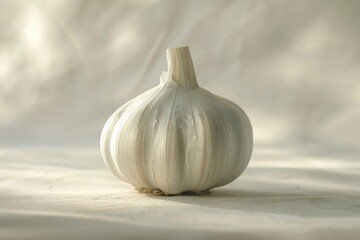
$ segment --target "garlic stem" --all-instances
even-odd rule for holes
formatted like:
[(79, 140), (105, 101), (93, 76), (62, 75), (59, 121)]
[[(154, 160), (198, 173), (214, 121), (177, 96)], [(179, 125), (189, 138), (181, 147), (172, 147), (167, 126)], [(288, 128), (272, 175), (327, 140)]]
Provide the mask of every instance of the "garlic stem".
[(167, 48), (166, 52), (167, 56), (168, 72), (172, 73), (176, 81), (181, 85), (185, 87), (196, 88), (198, 87), (197, 81), (191, 56), (188, 45), (184, 47)]

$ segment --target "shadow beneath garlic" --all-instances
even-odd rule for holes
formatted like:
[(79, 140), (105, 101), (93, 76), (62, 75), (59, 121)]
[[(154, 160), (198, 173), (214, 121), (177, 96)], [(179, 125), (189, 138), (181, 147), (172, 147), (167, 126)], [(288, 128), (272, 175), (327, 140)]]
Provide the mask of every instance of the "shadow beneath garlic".
[(329, 192), (307, 193), (283, 192), (259, 191), (225, 188), (212, 189), (207, 195), (186, 194), (175, 196), (158, 196), (145, 194), (148, 198), (154, 198), (158, 200), (167, 201), (185, 204), (196, 207), (218, 209), (226, 209), (234, 211), (239, 211), (239, 213), (248, 212), (254, 214), (277, 214), (293, 216), (322, 217), (360, 217), (360, 212), (358, 209), (358, 203), (360, 199), (359, 195), (349, 193), (340, 195)]

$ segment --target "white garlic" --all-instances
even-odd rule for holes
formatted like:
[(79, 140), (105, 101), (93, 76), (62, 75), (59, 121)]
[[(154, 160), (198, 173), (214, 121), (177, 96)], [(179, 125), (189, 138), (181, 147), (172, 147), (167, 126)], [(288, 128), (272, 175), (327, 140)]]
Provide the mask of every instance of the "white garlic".
[(115, 112), (109, 119), (103, 129), (100, 142), (102, 155), (106, 164), (113, 174), (122, 180), (142, 189), (161, 191), (167, 194), (178, 194), (186, 191), (199, 192), (228, 184), (237, 178), (245, 169), (251, 157), (253, 144), (252, 129), (251, 124), (244, 111), (231, 101), (215, 95), (198, 86), (189, 49), (189, 47), (167, 48), (168, 71), (161, 75), (160, 84), (126, 103)]

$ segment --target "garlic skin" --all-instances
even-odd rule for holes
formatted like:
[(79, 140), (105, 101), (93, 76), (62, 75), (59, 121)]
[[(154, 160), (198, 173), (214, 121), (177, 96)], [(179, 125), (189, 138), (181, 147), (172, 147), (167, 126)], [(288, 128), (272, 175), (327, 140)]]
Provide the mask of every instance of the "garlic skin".
[(250, 122), (243, 110), (231, 101), (215, 95), (198, 86), (189, 49), (188, 47), (167, 48), (168, 71), (161, 75), (160, 84), (126, 103), (115, 112), (106, 123), (102, 131), (100, 143), (102, 156), (107, 166), (114, 175), (124, 181), (137, 187), (149, 189), (158, 189), (167, 194), (179, 194), (186, 191), (199, 192), (228, 184), (242, 174), (248, 164), (251, 157), (253, 145), (252, 127)]

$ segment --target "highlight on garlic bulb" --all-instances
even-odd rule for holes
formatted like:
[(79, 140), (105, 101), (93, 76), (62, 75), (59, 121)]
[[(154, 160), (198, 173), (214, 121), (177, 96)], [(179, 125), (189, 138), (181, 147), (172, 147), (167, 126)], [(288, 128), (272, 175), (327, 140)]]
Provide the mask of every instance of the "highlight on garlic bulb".
[(252, 152), (253, 140), (251, 123), (243, 110), (231, 101), (213, 94), (198, 86), (190, 53), (188, 46), (166, 49), (168, 70), (161, 75), (159, 85), (145, 92), (121, 106), (108, 120), (103, 129), (100, 142), (102, 156), (107, 166), (115, 176), (124, 181), (135, 186), (138, 190), (158, 194), (172, 195), (190, 191), (197, 193), (228, 184), (242, 174), (249, 162)]

